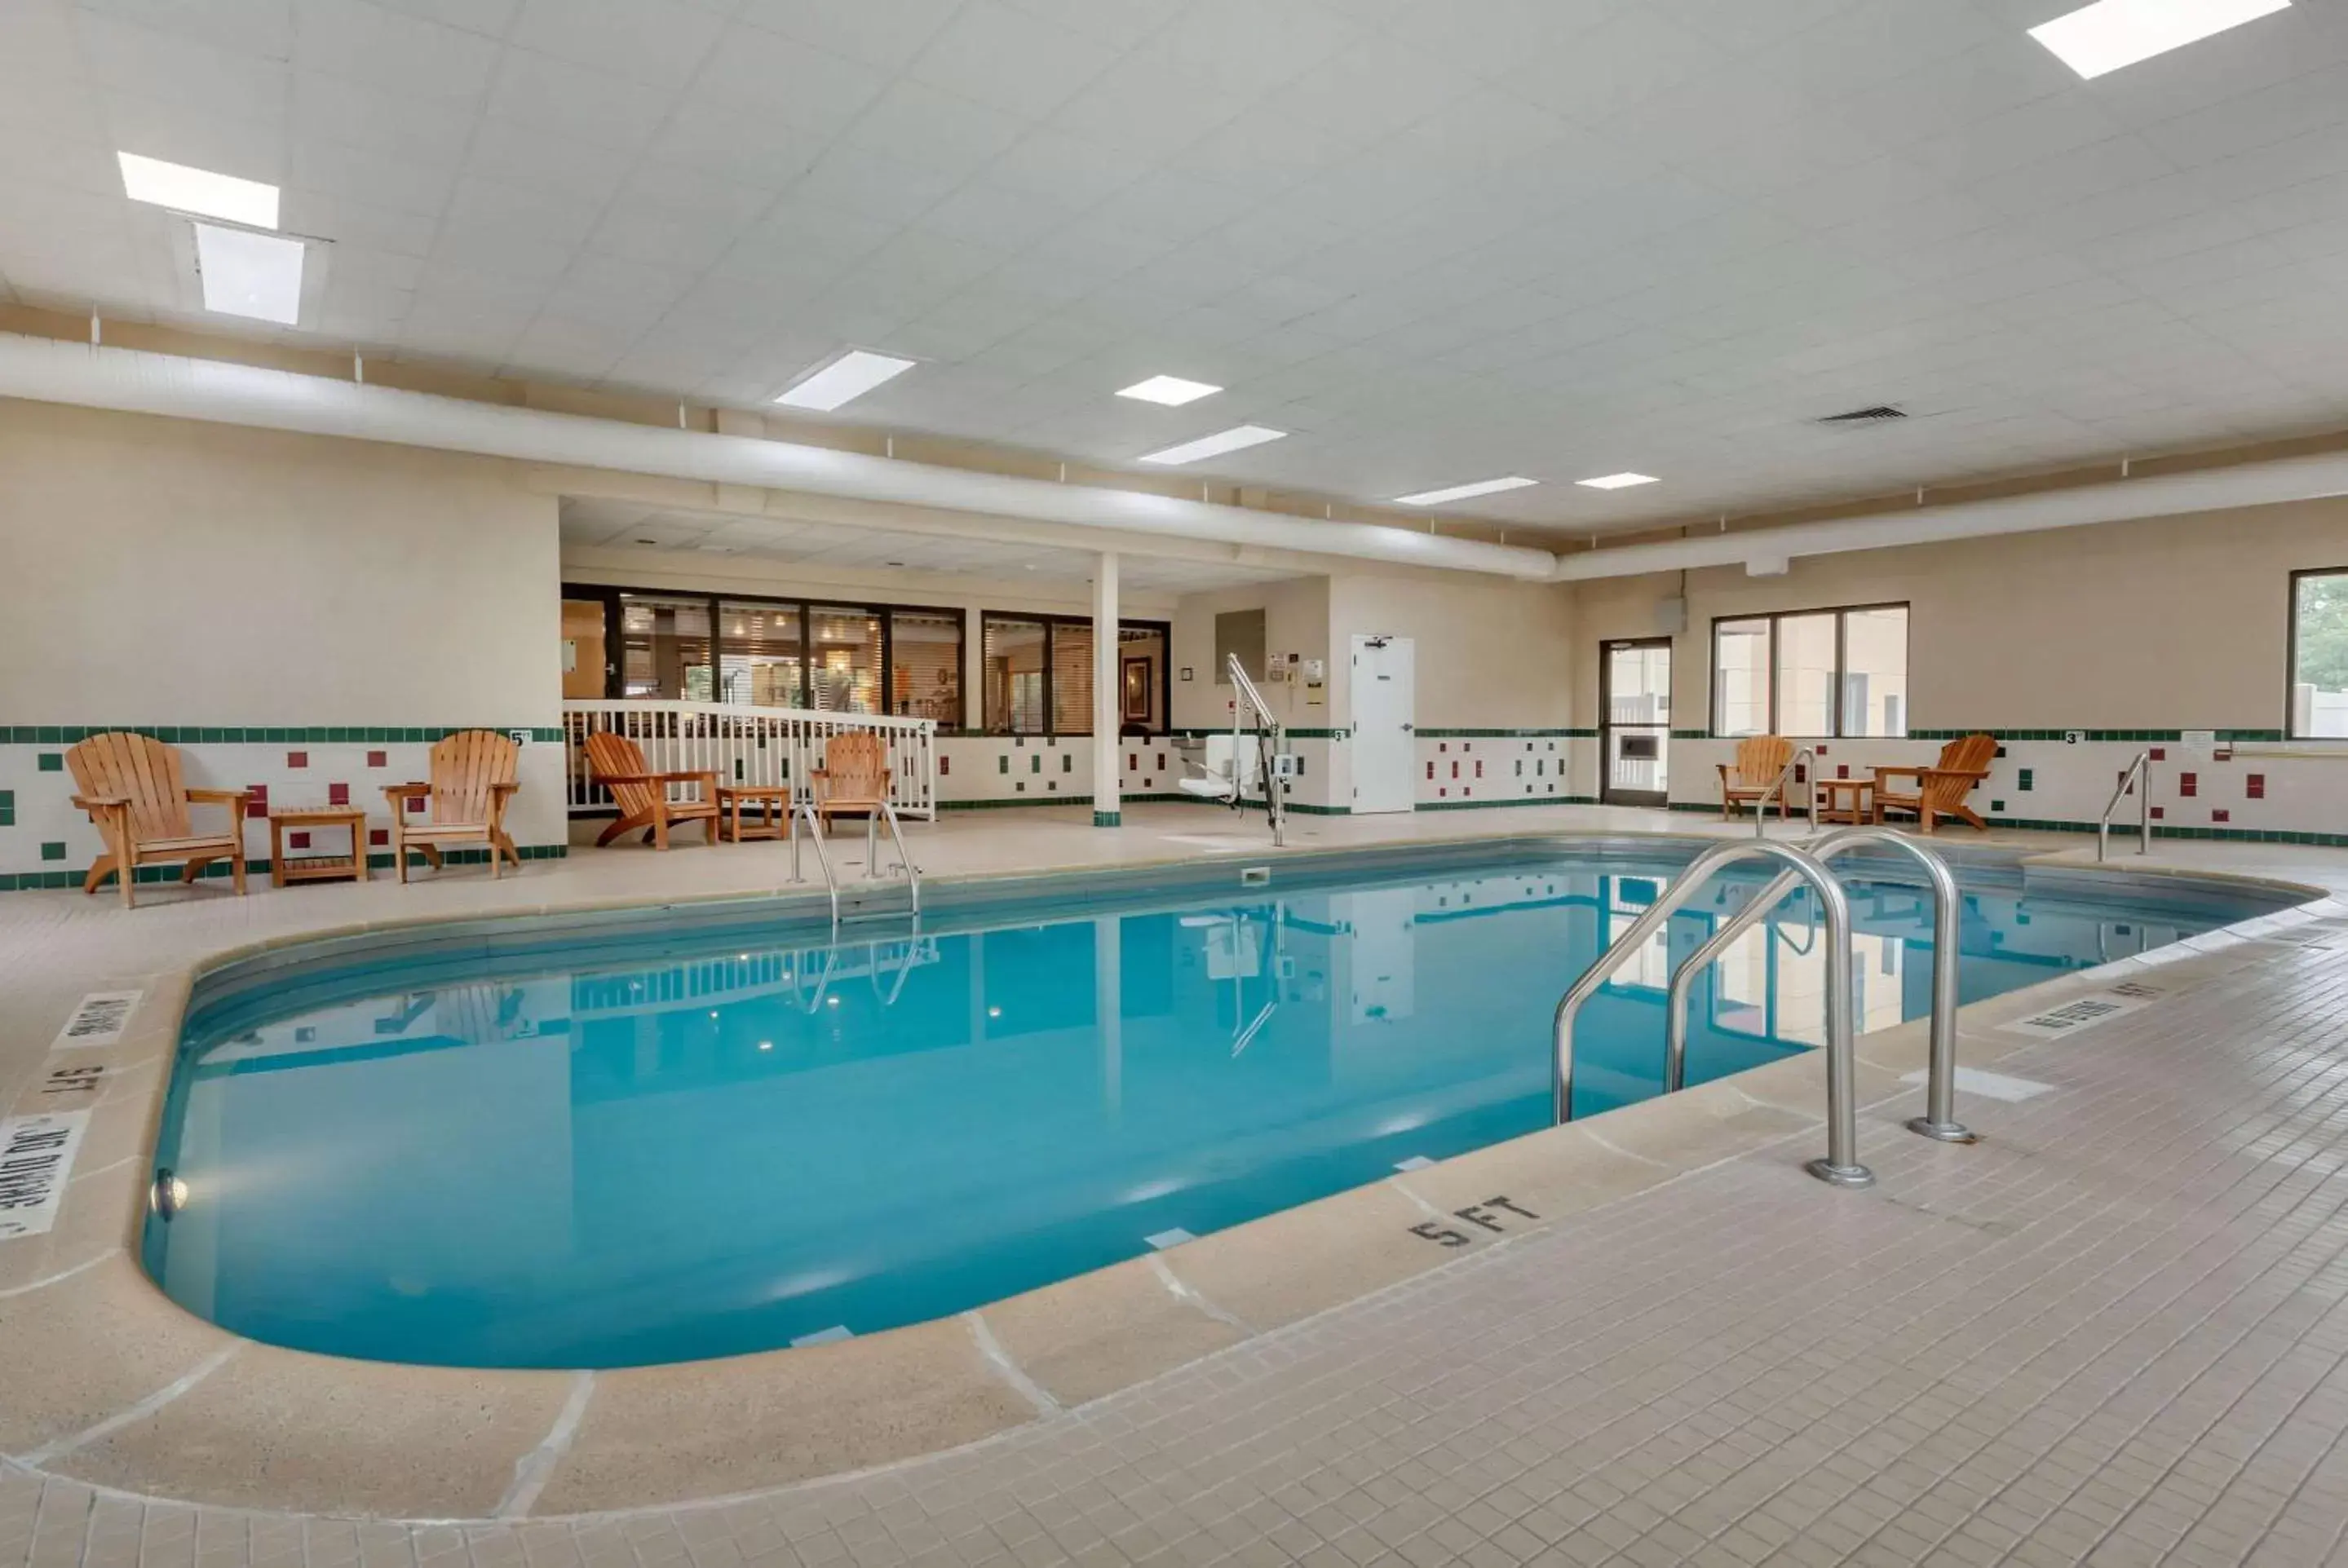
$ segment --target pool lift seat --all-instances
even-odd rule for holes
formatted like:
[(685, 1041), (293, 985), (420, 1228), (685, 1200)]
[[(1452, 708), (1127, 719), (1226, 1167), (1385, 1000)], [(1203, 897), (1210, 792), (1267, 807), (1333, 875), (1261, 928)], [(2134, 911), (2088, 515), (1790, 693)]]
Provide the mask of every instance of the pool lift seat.
[(1287, 781), (1294, 776), (1295, 758), (1285, 751), (1282, 726), (1235, 653), (1227, 655), (1227, 673), (1234, 691), (1232, 728), (1228, 734), (1215, 733), (1206, 736), (1203, 762), (1184, 758), (1185, 766), (1200, 768), (1200, 774), (1176, 781), (1183, 793), (1245, 812), (1249, 792), (1261, 786), (1274, 847), (1284, 845)]

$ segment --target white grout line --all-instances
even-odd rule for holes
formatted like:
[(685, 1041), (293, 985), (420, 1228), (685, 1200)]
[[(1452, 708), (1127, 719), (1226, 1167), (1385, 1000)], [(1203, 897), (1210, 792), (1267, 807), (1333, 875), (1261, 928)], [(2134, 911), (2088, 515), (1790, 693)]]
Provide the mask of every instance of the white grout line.
[(1666, 1170), (1677, 1169), (1669, 1163), (1635, 1153), (1623, 1147), (1595, 1131), (1586, 1122), (1569, 1124), (1574, 1126), (1597, 1145), (1620, 1156)]
[(492, 1511), (492, 1518), (502, 1520), (525, 1518), (573, 1441), (591, 1401), (596, 1377), (591, 1369), (573, 1373), (570, 1393), (543, 1440), (516, 1461), (512, 1481)]
[(135, 1154), (121, 1158), (97, 1168), (74, 1173), (68, 1179), (68, 1185), (123, 1166), (142, 1161), (147, 1157), (143, 1154)]
[(1170, 1294), (1192, 1306), (1210, 1317), (1251, 1336), (1257, 1332), (1251, 1326), (1180, 1279), (1161, 1255), (1152, 1253), (1145, 1258)]
[(69, 1437), (58, 1440), (15, 1457), (18, 1463), (32, 1469), (65, 1454), (73, 1452), (121, 1429), (151, 1417), (204, 1380), (238, 1353), (244, 1342), (239, 1341), (214, 1353), (172, 1383), (126, 1409)]
[(20, 1286), (0, 1289), (0, 1300), (35, 1292), (75, 1276), (107, 1261), (123, 1251), (122, 1247), (111, 1247), (87, 1260), (66, 1269)]
[(1007, 1383), (1033, 1404), (1040, 1416), (1048, 1418), (1063, 1413), (1064, 1408), (1056, 1399), (1030, 1378), (1013, 1359), (995, 1338), (979, 1311), (969, 1311), (963, 1316), (981, 1352)]
[(1447, 1221), (1453, 1216), (1433, 1204), (1409, 1186), (1399, 1175), (1384, 1178), (1385, 1184), (1395, 1190), (1431, 1218)]

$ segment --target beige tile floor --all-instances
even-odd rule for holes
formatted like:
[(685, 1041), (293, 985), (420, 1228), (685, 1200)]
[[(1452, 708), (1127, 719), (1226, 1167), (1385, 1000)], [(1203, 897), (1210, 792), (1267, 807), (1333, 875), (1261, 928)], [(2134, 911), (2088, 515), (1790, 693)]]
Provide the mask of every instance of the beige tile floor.
[[(2254, 940), (2161, 967), (2169, 995), (2071, 1039), (2039, 1045), (1968, 1013), (1967, 1058), (2053, 1088), (2028, 1102), (1968, 1105), (1984, 1144), (1937, 1146), (1897, 1131), (1907, 1100), (1870, 1106), (1861, 1133), (1879, 1186), (1833, 1193), (1799, 1174), (1814, 1124), (1676, 1179), (1487, 1246), (1358, 1299), (1243, 1339), (1124, 1391), (1053, 1408), (978, 1445), (869, 1473), (692, 1507), (513, 1522), (388, 1523), (153, 1501), (0, 1461), (0, 1568), (525, 1565), (1042, 1568), (1064, 1563), (1274, 1565), (1745, 1563), (2341, 1562), (2348, 1504), (2348, 931), (2337, 905), (2321, 907), (2309, 945)], [(781, 860), (752, 850), (582, 856), (494, 886), (475, 871), (433, 885), (168, 896), (134, 916), (67, 894), (0, 899), (0, 1092), (15, 1097), (75, 998), (227, 946), (317, 927), (609, 897), (653, 897), (774, 885)], [(1054, 812), (987, 814), (922, 831), (918, 854), (932, 873), (1165, 857), (1165, 834), (1233, 831), (1196, 811), (1143, 808), (1114, 833), (1080, 828)], [(1480, 832), (1702, 829), (1684, 816), (1560, 808), (1301, 824), (1300, 845)], [(2348, 888), (2348, 856), (2273, 845), (2162, 845), (2152, 863), (2235, 869)], [(156, 1387), (118, 1406), (107, 1440), (134, 1440), (169, 1409)], [(1776, 1095), (1760, 1081), (1731, 1093), (1754, 1112)]]

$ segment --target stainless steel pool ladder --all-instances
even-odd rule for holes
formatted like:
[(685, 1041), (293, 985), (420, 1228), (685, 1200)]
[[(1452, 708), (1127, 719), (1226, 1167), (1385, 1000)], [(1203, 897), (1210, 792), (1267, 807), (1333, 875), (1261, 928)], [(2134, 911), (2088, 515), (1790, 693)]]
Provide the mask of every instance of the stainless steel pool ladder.
[[(812, 801), (803, 800), (793, 804), (790, 818), (790, 842), (793, 882), (803, 881), (799, 846), (799, 826), (803, 821), (814, 844), (830, 900), (832, 923), (837, 927), (841, 921), (839, 884), (826, 847), (822, 820)], [(919, 868), (911, 860), (902, 836), (899, 817), (892, 804), (883, 800), (877, 813), (868, 815), (865, 866), (868, 880), (877, 876), (877, 837), (880, 825), (885, 824), (911, 894), (910, 912), (917, 918), (921, 912), (921, 887)]]
[(1776, 859), (1787, 868), (1674, 975), (1669, 1006), (1673, 1040), (1667, 1040), (1666, 1087), (1676, 1088), (1684, 1072), (1684, 1041), (1682, 1020), (1686, 988), (1746, 926), (1760, 918), (1797, 883), (1807, 883), (1818, 896), (1827, 929), (1825, 1054), (1828, 1078), (1828, 1153), (1805, 1166), (1814, 1175), (1834, 1185), (1862, 1188), (1875, 1178), (1857, 1156), (1856, 1068), (1849, 907), (1847, 896), (1824, 858), (1863, 842), (1895, 842), (1925, 865), (1936, 896), (1933, 1047), (1927, 1116), (1909, 1124), (1928, 1136), (1970, 1142), (1972, 1135), (1953, 1121), (1957, 896), (1952, 878), (1939, 857), (1887, 829), (1853, 828), (1806, 847), (1767, 841), (1722, 844), (1699, 855), (1632, 925), (1569, 989), (1555, 1009), (1552, 1062), (1554, 1116), (1560, 1124), (1571, 1119), (1573, 1025), (1579, 1010), (1621, 965), (1643, 949), (1716, 871), (1742, 860)]
[[(1814, 748), (1805, 746), (1796, 751), (1771, 784), (1753, 804), (1756, 838), (1765, 837), (1766, 806), (1774, 794), (1778, 801), (1782, 820), (1787, 815), (1786, 791), (1805, 758), (1816, 766), (1817, 757)], [(1813, 783), (1807, 790), (1807, 810), (1812, 834), (1818, 833), (1820, 826), (1818, 813), (1818, 792)]]
[[(1903, 852), (1921, 866), (1932, 893), (1934, 908), (1931, 1024), (1926, 1114), (1906, 1123), (1912, 1132), (1941, 1142), (1972, 1143), (1979, 1139), (1955, 1118), (1956, 1012), (1959, 1003), (1958, 954), (1962, 908), (1960, 892), (1943, 858), (1910, 837), (1888, 827), (1863, 825), (1842, 829), (1802, 845), (1821, 865), (1853, 848), (1879, 844)], [(1672, 980), (1666, 1015), (1665, 1091), (1675, 1091), (1684, 1086), (1689, 993), (1694, 982), (1802, 881), (1797, 872), (1784, 872), (1725, 924), (1675, 971)]]
[(2097, 861), (2106, 860), (2112, 820), (2133, 785), (2139, 785), (2139, 832), (2138, 853), (2144, 855), (2149, 852), (2151, 815), (2149, 773), (2152, 753), (2148, 750), (2138, 753), (2122, 775), (2111, 798), (2100, 817), (2097, 829)]

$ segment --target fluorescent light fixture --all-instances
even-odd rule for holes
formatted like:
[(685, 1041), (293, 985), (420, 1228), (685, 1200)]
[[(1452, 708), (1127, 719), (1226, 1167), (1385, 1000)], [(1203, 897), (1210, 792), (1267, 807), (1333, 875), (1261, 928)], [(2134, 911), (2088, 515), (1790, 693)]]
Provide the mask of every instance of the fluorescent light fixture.
[(1580, 486), (1605, 490), (1618, 489), (1658, 482), (1656, 477), (1633, 472), (1624, 472), (1577, 481)]
[(1540, 481), (1520, 476), (1511, 476), (1395, 497), (1395, 504), (1418, 506), (1433, 505), (1535, 486)]
[(1177, 466), (1193, 462), (1283, 438), (1285, 432), (1251, 425), (1242, 425), (1221, 432), (1143, 456), (1138, 461), (1156, 465)]
[(2289, 7), (2292, 0), (2101, 0), (2029, 30), (2031, 35), (2084, 78), (2091, 79)]
[(118, 151), (118, 158), (127, 195), (132, 200), (272, 231), (278, 227), (279, 190), (275, 186)]
[(852, 348), (820, 366), (775, 399), (778, 405), (829, 413), (839, 408), (913, 367), (915, 361)]
[(290, 325), (299, 323), (305, 246), (298, 240), (196, 222), (193, 226), (203, 303), (207, 311)]
[(1171, 406), (1179, 406), (1224, 390), (1220, 386), (1167, 375), (1157, 375), (1118, 391), (1116, 395)]

